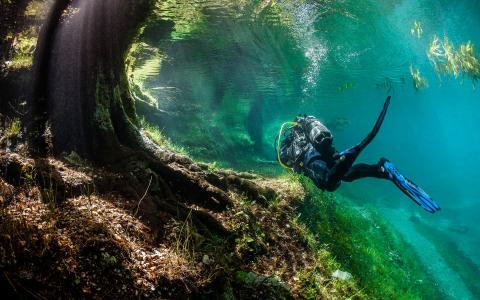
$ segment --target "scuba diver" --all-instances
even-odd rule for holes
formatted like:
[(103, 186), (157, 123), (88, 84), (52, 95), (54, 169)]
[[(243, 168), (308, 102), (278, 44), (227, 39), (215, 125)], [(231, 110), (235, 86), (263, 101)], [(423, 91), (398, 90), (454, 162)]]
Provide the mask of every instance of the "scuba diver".
[(441, 209), (433, 199), (416, 184), (402, 175), (388, 159), (381, 158), (377, 164), (353, 164), (364, 148), (369, 145), (379, 131), (385, 116), (392, 97), (388, 96), (381, 112), (371, 132), (358, 144), (342, 152), (337, 152), (333, 145), (333, 136), (327, 127), (314, 117), (305, 115), (297, 116), (294, 122), (288, 122), (283, 124), (275, 142), (275, 146), (278, 161), (281, 165), (298, 173), (302, 173), (313, 181), (319, 189), (329, 191), (335, 191), (340, 185), (342, 181), (350, 182), (362, 178), (371, 177), (390, 180), (406, 195), (428, 212), (433, 213)]

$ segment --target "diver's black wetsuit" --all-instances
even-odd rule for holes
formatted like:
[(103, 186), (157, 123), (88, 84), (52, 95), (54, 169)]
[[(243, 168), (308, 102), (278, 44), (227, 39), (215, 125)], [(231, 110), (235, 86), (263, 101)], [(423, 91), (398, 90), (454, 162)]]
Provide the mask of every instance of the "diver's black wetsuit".
[[(372, 130), (362, 142), (342, 152), (337, 152), (333, 145), (333, 137), (329, 130), (317, 119), (311, 116), (298, 116), (294, 122), (289, 122), (293, 125), (285, 136), (279, 136), (279, 147), (277, 151), (279, 160), (282, 165), (292, 168), (295, 172), (302, 173), (311, 179), (321, 190), (333, 191), (337, 189), (342, 181), (350, 182), (361, 178), (370, 177), (388, 179), (395, 183), (402, 191), (416, 203), (432, 214), (440, 208), (422, 189), (402, 175), (398, 171), (387, 159), (383, 158), (376, 164), (357, 164), (353, 165), (356, 159), (363, 149), (371, 142), (378, 132), (386, 114), (390, 101), (390, 97), (388, 97), (380, 114)], [(281, 134), (283, 129), (282, 125)]]
[[(356, 164), (352, 166), (354, 161), (338, 153), (334, 147), (332, 142), (333, 138), (329, 130), (315, 118), (310, 116), (302, 116), (295, 119), (295, 123), (298, 124), (291, 128), (290, 141), (286, 138), (282, 143), (280, 150), (280, 159), (288, 165), (292, 167), (295, 172), (302, 173), (313, 180), (316, 186), (323, 190), (332, 191), (336, 190), (340, 185), (341, 181), (345, 181), (349, 182), (366, 177), (386, 178), (385, 174), (381, 172), (381, 165)], [(308, 135), (314, 125), (319, 129), (314, 134), (318, 134), (317, 143), (311, 141)]]

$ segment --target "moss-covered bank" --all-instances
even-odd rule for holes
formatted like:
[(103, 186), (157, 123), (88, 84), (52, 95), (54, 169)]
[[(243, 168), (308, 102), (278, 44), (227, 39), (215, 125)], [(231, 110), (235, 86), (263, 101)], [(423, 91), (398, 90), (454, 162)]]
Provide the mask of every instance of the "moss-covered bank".
[[(143, 184), (137, 176), (145, 176), (143, 164), (134, 163), (121, 170), (92, 167), (73, 153), (62, 159), (32, 159), (16, 154), (0, 152), (0, 215), (0, 267), (2, 287), (16, 297), (130, 298), (139, 296), (143, 298), (264, 299), (400, 299), (439, 299), (443, 297), (431, 286), (429, 277), (418, 263), (410, 247), (369, 207), (360, 208), (341, 196), (320, 192), (304, 178), (289, 174), (274, 178), (264, 178), (257, 175), (223, 170), (210, 165), (193, 163), (201, 172), (227, 181), (238, 180), (244, 182), (225, 189), (232, 201), (227, 210), (220, 210), (197, 203), (185, 203), (191, 212), (183, 217), (158, 212), (153, 220), (149, 214), (152, 209), (150, 196), (154, 188)], [(209, 213), (228, 231), (227, 235), (207, 235), (195, 221), (197, 212)], [(352, 278), (338, 279), (335, 271), (350, 272)], [(255, 196), (251, 190), (264, 191)]]

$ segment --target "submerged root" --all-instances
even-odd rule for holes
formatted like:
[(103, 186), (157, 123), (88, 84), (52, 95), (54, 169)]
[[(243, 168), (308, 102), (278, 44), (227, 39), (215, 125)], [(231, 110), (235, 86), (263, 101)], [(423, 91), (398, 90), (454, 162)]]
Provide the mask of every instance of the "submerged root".
[[(213, 173), (200, 167), (186, 168), (191, 163), (170, 161), (169, 173), (181, 168), (177, 176), (184, 178), (171, 180), (156, 172), (152, 161), (129, 161), (121, 173), (116, 169), (101, 169), (88, 166), (76, 166), (53, 159), (34, 160), (14, 154), (0, 153), (0, 166), (3, 171), (0, 175), (0, 271), (4, 279), (0, 278), (0, 285), (10, 279), (15, 293), (26, 294), (34, 293), (47, 298), (60, 296), (73, 297), (97, 295), (124, 298), (140, 295), (144, 297), (179, 298), (194, 298), (199, 295), (219, 295), (225, 293), (246, 295), (259, 293), (277, 295), (276, 285), (282, 286), (282, 294), (290, 295), (290, 290), (282, 281), (293, 282), (294, 271), (307, 263), (298, 247), (305, 247), (293, 226), (283, 227), (294, 215), (289, 198), (279, 198), (273, 208), (270, 202), (244, 201), (244, 195), (234, 192), (241, 187), (230, 183), (236, 175), (244, 184), (251, 179), (262, 180), (252, 175), (219, 170), (214, 176), (224, 184), (217, 188), (228, 198), (230, 206), (220, 209), (207, 200), (198, 201), (182, 198), (189, 193), (180, 191), (176, 185), (193, 176), (192, 185), (204, 180), (204, 187), (217, 187), (204, 178)], [(241, 270), (247, 270), (248, 278), (269, 278), (274, 275), (280, 276), (253, 284), (236, 275)], [(45, 201), (46, 191), (54, 185), (55, 204)], [(257, 184), (251, 181), (248, 185), (261, 191), (274, 184), (265, 183)], [(52, 184), (41, 179), (52, 177)], [(283, 267), (271, 269), (271, 264)], [(212, 195), (211, 190), (202, 195)], [(290, 250), (298, 254), (287, 254)]]

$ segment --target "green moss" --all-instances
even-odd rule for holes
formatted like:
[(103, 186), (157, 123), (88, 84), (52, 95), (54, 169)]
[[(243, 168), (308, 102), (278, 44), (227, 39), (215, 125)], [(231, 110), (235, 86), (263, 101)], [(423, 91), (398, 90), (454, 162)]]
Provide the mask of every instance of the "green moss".
[(113, 130), (113, 126), (111, 122), (110, 113), (108, 109), (108, 106), (103, 105), (101, 102), (97, 102), (94, 118), (95, 122), (97, 123), (99, 127), (105, 131), (111, 131)]
[(154, 12), (155, 15), (159, 16), (163, 15), (166, 20), (171, 20), (175, 22), (174, 29), (171, 35), (172, 39), (180, 40), (197, 33), (204, 28), (206, 18), (203, 11), (202, 6), (195, 2), (178, 0), (170, 0), (168, 1), (157, 1), (155, 5)]
[(52, 5), (50, 0), (32, 0), (34, 1), (29, 1), (24, 14), (26, 17), (45, 18), (48, 13), (48, 5)]
[(29, 68), (32, 66), (33, 62), (33, 60), (31, 56), (30, 55), (20, 54), (15, 54), (13, 58), (12, 59), (11, 64), (8, 66), (13, 70), (21, 69), (25, 68)]
[(189, 155), (188, 154), (187, 150), (183, 147), (178, 146), (172, 142), (169, 138), (166, 137), (158, 126), (155, 126), (150, 124), (143, 119), (141, 121), (141, 126), (143, 129), (146, 135), (156, 144), (161, 147), (167, 148), (168, 149), (174, 152), (185, 155)]
[(9, 68), (13, 69), (30, 68), (33, 63), (33, 55), (37, 42), (38, 28), (32, 26), (27, 28), (18, 34), (14, 37), (12, 46), (14, 51), (13, 52), (12, 60), (9, 65)]
[(10, 122), (7, 125), (4, 131), (3, 132), (2, 138), (5, 139), (11, 139), (19, 136), (22, 128), (21, 123), (19, 119), (15, 119)]
[(74, 151), (71, 151), (70, 154), (64, 156), (64, 159), (70, 164), (75, 166), (79, 166), (79, 167), (87, 165), (87, 161), (84, 160), (79, 154)]
[(111, 100), (111, 96), (109, 92), (111, 90), (107, 86), (105, 80), (105, 76), (99, 72), (96, 87), (96, 104), (94, 116), (94, 121), (101, 130), (108, 131), (113, 131), (113, 125), (111, 121), (111, 118), (109, 109)]
[[(320, 249), (319, 260), (327, 273), (336, 268), (350, 272), (358, 285), (363, 290), (356, 296), (361, 297), (366, 296), (379, 299), (395, 299), (402, 295), (407, 299), (438, 299), (442, 297), (439, 292), (430, 285), (431, 280), (418, 261), (417, 257), (413, 250), (398, 234), (394, 232), (378, 213), (372, 208), (357, 208), (349, 199), (320, 191), (309, 181), (305, 179), (302, 182), (307, 192), (307, 197), (301, 209), (301, 221), (305, 223), (308, 229), (314, 236), (316, 247)], [(312, 278), (313, 282), (306, 281), (307, 287), (321, 289), (320, 283), (315, 283), (315, 274), (306, 274), (304, 278)], [(355, 291), (345, 282), (338, 282), (341, 286), (337, 288)], [(331, 258), (329, 254), (335, 254), (335, 261)]]

